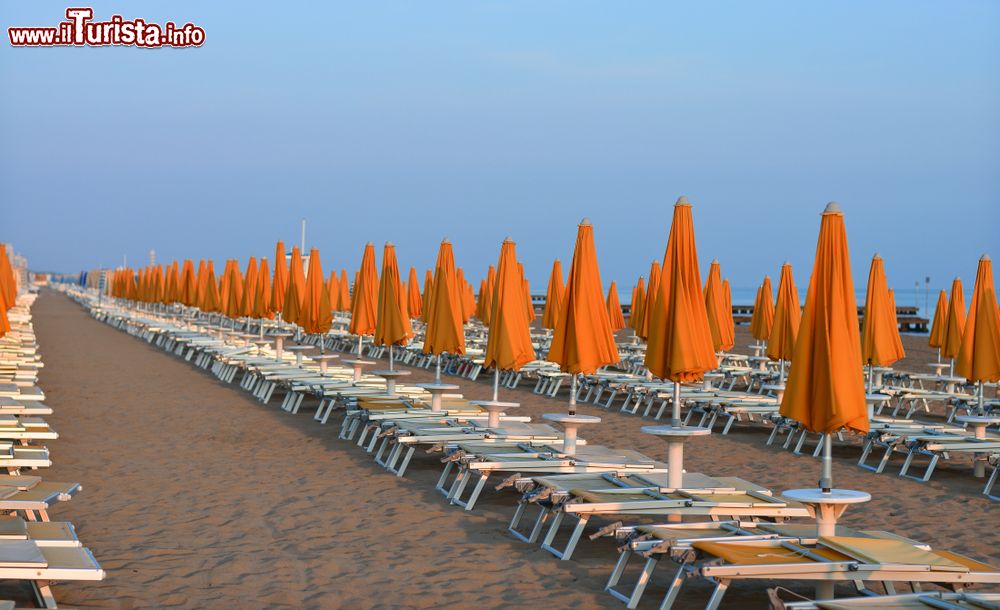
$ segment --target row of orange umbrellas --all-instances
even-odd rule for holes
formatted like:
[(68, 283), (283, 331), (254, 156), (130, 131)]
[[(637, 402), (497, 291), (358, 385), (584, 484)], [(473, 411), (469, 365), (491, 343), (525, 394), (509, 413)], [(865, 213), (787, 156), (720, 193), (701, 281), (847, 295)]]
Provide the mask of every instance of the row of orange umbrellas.
[(0, 243), (0, 337), (5, 336), (11, 329), (7, 313), (15, 305), (17, 293), (17, 281), (11, 264), (7, 254), (7, 248), (5, 244)]

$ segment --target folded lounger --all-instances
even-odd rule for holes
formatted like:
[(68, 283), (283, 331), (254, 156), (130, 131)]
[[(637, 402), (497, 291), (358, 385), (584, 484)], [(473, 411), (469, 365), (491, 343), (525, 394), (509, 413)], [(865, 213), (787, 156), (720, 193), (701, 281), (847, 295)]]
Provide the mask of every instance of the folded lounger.
[(88, 548), (80, 546), (43, 546), (32, 540), (0, 540), (0, 580), (25, 580), (31, 582), (37, 601), (44, 608), (58, 608), (57, 603), (51, 589), (51, 581), (68, 581), (72, 580), (89, 581), (104, 580), (105, 574)]
[[(534, 477), (529, 484), (520, 486), (525, 490), (508, 528), (513, 535), (527, 542), (536, 542), (546, 521), (552, 517), (541, 547), (563, 560), (570, 559), (589, 520), (594, 516), (638, 517), (643, 516), (683, 516), (756, 520), (782, 520), (810, 515), (805, 506), (773, 497), (768, 490), (736, 477), (711, 477), (698, 473), (684, 473), (683, 489), (667, 488), (667, 475), (663, 473), (634, 473), (627, 476), (617, 476), (607, 473), (594, 476), (579, 475)], [(535, 504), (541, 509), (529, 534), (520, 533), (518, 527), (528, 504)], [(552, 545), (566, 516), (576, 521), (565, 547), (560, 550)]]

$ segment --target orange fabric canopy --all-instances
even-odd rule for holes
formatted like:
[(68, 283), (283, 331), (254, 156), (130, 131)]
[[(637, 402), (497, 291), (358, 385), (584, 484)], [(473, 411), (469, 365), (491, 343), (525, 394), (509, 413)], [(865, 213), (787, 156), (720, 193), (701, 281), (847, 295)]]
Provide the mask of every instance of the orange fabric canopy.
[(209, 260), (206, 264), (204, 277), (200, 278), (201, 282), (200, 290), (202, 297), (200, 309), (206, 313), (221, 312), (221, 300), (219, 292), (219, 287), (216, 281), (213, 261)]
[(998, 315), (997, 302), (991, 260), (988, 256), (984, 255), (980, 260), (968, 316), (963, 333), (963, 338), (955, 365), (955, 372), (971, 382), (991, 382), (1000, 380), (1000, 315)]
[(492, 294), (496, 279), (496, 271), (494, 266), (490, 265), (488, 269), (487, 276), (481, 283), (479, 297), (477, 302), (475, 316), (488, 327), (490, 314), (492, 310)]
[(422, 301), (422, 311), (427, 312), (431, 312), (432, 302), (432, 294), (434, 281), (434, 277), (431, 270), (429, 268), (425, 273), (425, 277), (423, 286)]
[(769, 276), (765, 276), (762, 285), (758, 288), (757, 297), (755, 304), (751, 322), (751, 333), (754, 338), (760, 341), (765, 341), (769, 338), (773, 324), (775, 311), (771, 282)]
[(249, 317), (253, 315), (257, 297), (258, 274), (258, 270), (256, 258), (251, 256), (249, 260), (244, 278), (244, 287), (241, 302), (239, 309), (239, 316), (244, 317)]
[(862, 361), (865, 365), (882, 366), (889, 366), (905, 356), (895, 321), (895, 309), (890, 300), (884, 269), (883, 259), (877, 254), (872, 259), (867, 289), (861, 339)]
[(594, 243), (593, 226), (585, 218), (578, 227), (578, 232), (561, 311), (557, 321), (549, 351), (546, 360), (559, 364), (562, 372), (593, 374), (602, 366), (619, 362), (620, 358), (614, 340), (602, 287)]
[(274, 313), (270, 308), (271, 285), (270, 276), (270, 272), (267, 258), (262, 258), (260, 264), (258, 274), (258, 279), (256, 289), (256, 295), (252, 317), (263, 319), (273, 319)]
[(312, 248), (309, 255), (309, 271), (305, 281), (305, 288), (302, 300), (302, 311), (297, 322), (307, 334), (323, 334), (330, 330), (332, 323), (332, 311), (330, 303), (328, 290), (324, 282), (320, 256), (318, 248)]
[(435, 298), (429, 300), (429, 309), (425, 312), (426, 328), (423, 352), (434, 354), (448, 353), (461, 354), (465, 352), (465, 344), (460, 300), (452, 244), (447, 240), (443, 240), (440, 246), (433, 278), (433, 287), (425, 282), (424, 295), (434, 294)]
[(369, 242), (365, 247), (360, 269), (356, 276), (353, 291), (351, 309), (352, 313), (349, 328), (350, 333), (356, 335), (369, 335), (374, 333), (376, 328), (376, 310), (378, 297), (379, 283), (375, 265), (374, 245)]
[(546, 294), (546, 300), (542, 318), (542, 324), (543, 328), (554, 329), (558, 321), (564, 296), (565, 288), (563, 281), (563, 275), (561, 263), (560, 259), (555, 259), (552, 268)]
[(773, 360), (780, 360), (791, 361), (799, 328), (801, 316), (801, 309), (798, 292), (794, 281), (791, 264), (787, 262), (782, 267), (779, 282), (778, 293), (773, 324), (768, 340), (766, 355)]
[(947, 293), (942, 289), (939, 294), (934, 317), (928, 341), (929, 346), (935, 348), (941, 348), (943, 344), (946, 331), (948, 314), (948, 300)]
[(638, 335), (640, 330), (644, 314), (644, 308), (646, 297), (646, 293), (643, 276), (639, 276), (638, 280), (633, 293), (633, 298), (630, 304), (630, 310), (629, 327)]
[(274, 313), (282, 312), (284, 308), (285, 295), (287, 291), (288, 277), (288, 268), (286, 260), (286, 254), (283, 241), (279, 240), (276, 245), (272, 289), (270, 304), (270, 311)]
[(506, 370), (518, 370), (525, 364), (535, 359), (535, 353), (531, 341), (526, 310), (524, 306), (524, 297), (523, 286), (517, 267), (515, 243), (508, 237), (503, 243), (497, 268), (497, 277), (492, 298), (492, 307), (487, 347), (484, 357), (484, 367), (493, 367)]
[(955, 359), (959, 353), (966, 321), (966, 311), (962, 281), (956, 277), (953, 282), (948, 310), (948, 316), (946, 329), (941, 349), (941, 355), (946, 358)]
[(607, 294), (606, 304), (609, 316), (609, 321), (611, 325), (612, 331), (616, 332), (626, 328), (622, 309), (618, 295), (616, 282), (612, 281)]
[(409, 272), (407, 284), (408, 308), (408, 314), (410, 318), (418, 318), (422, 317), (422, 302), (419, 282), (415, 268), (411, 266)]
[(654, 376), (678, 382), (688, 382), (702, 379), (704, 372), (715, 368), (719, 365), (714, 350), (700, 276), (695, 239), (691, 204), (682, 195), (674, 206), (674, 212), (662, 269), (655, 292), (655, 300), (647, 314), (651, 317), (645, 365)]
[(304, 265), (299, 247), (293, 246), (288, 269), (288, 279), (281, 316), (284, 321), (302, 326), (303, 305), (306, 287)]
[(831, 433), (846, 427), (861, 433), (868, 433), (869, 423), (866, 406), (857, 310), (843, 212), (832, 202), (823, 213), (813, 270), (794, 352), (793, 363), (780, 409), (781, 415), (798, 421), (808, 430), (815, 433)]
[(346, 269), (341, 269), (339, 285), (340, 294), (337, 303), (337, 310), (347, 312), (352, 310), (351, 303), (350, 288)]
[(331, 307), (331, 311), (336, 311), (340, 295), (338, 275), (336, 270), (332, 268), (326, 286), (328, 293), (328, 299)]
[(379, 285), (376, 326), (374, 334), (374, 344), (379, 345), (398, 345), (405, 344), (413, 335), (409, 319), (406, 314), (405, 295), (401, 287), (394, 245), (387, 243), (384, 248), (382, 272)]
[(725, 351), (732, 348), (734, 341), (732, 333), (730, 333), (725, 308), (725, 296), (721, 278), (721, 268), (718, 260), (713, 260), (710, 267), (709, 276), (705, 285), (704, 294), (707, 315), (712, 338), (713, 346), (716, 352)]
[(654, 310), (655, 299), (657, 298), (661, 273), (661, 269), (660, 262), (654, 260), (651, 265), (648, 286), (642, 311), (642, 317), (636, 334), (641, 338), (648, 339), (650, 328), (651, 317)]
[(185, 259), (182, 266), (182, 272), (180, 284), (180, 291), (178, 300), (186, 306), (196, 306), (198, 303), (198, 290), (192, 261), (189, 259)]

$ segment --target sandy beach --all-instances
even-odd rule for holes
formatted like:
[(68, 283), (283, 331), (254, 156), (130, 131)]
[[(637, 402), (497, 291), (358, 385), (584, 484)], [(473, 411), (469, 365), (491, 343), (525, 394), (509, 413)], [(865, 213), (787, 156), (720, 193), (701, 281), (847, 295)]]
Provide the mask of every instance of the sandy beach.
[[(388, 475), (354, 444), (337, 439), (339, 415), (324, 427), (313, 421), (309, 401), (295, 417), (249, 398), (236, 384), (227, 385), (186, 362), (97, 321), (64, 296), (45, 289), (32, 311), (45, 366), (39, 381), (55, 414), (46, 418), (61, 436), (50, 444), (55, 465), (43, 474), (47, 479), (82, 482), (83, 493), (52, 511), (53, 520), (70, 520), (109, 574), (105, 582), (56, 585), (61, 605), (85, 608), (386, 608), (475, 607), (622, 608), (602, 588), (617, 556), (612, 540), (584, 541), (572, 561), (560, 562), (536, 546), (521, 543), (505, 531), (517, 498), (510, 490), (486, 492), (473, 514), (448, 506), (433, 488), (441, 467), (438, 458), (418, 453), (404, 479)], [(857, 447), (836, 447), (834, 475), (837, 486), (872, 492), (873, 502), (846, 512), (843, 524), (870, 529), (885, 529), (996, 564), (1000, 562), (996, 505), (979, 495), (983, 483), (969, 474), (967, 464), (942, 463), (929, 484), (916, 482), (857, 468)], [(727, 436), (714, 435), (688, 444), (686, 467), (691, 471), (739, 476), (776, 490), (815, 485), (820, 462), (766, 446), (765, 428), (738, 426)], [(633, 448), (663, 459), (666, 446), (638, 430), (647, 420), (583, 405), (580, 412), (602, 416), (604, 423), (581, 431), (590, 442)], [(523, 405), (517, 413), (534, 417), (565, 410), (564, 401), (540, 398), (524, 387), (502, 395)], [(764, 583), (735, 583), (725, 600), (734, 607), (767, 607)], [(923, 371), (934, 357), (922, 336), (904, 336), (909, 357), (896, 368)], [(710, 590), (705, 582), (691, 581), (685, 587), (677, 607), (703, 604)], [(489, 383), (450, 380), (470, 399), (490, 395)], [(643, 607), (656, 607), (663, 592), (662, 576), (645, 597)], [(746, 326), (737, 328), (737, 347), (749, 343)], [(429, 381), (433, 372), (418, 370), (407, 381)], [(24, 600), (29, 592), (7, 588), (3, 593)]]

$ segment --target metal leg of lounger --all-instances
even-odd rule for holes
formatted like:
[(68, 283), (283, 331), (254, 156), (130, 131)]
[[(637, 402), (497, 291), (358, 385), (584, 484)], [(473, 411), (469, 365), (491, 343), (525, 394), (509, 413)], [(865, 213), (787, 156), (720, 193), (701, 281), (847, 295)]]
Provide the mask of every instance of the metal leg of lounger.
[(729, 579), (720, 579), (709, 600), (705, 608), (707, 610), (716, 610), (720, 605), (725, 593), (729, 586)]
[(675, 601), (683, 585), (685, 577), (685, 564), (681, 562), (674, 576), (669, 585), (663, 600), (659, 606), (660, 610), (669, 610)]
[[(659, 408), (654, 418), (654, 419), (659, 420), (666, 409), (668, 401), (665, 399), (663, 399), (660, 404)], [(644, 416), (646, 415), (644, 412)], [(647, 411), (648, 413), (648, 408)]]
[(406, 470), (414, 454), (416, 447), (411, 445), (407, 448), (405, 456), (402, 461), (395, 473), (397, 477), (403, 477)]
[(361, 429), (357, 443), (356, 443), (358, 447), (363, 447), (369, 431), (373, 429), (373, 426), (369, 424), (365, 424)]
[(472, 493), (464, 505), (465, 511), (472, 511), (487, 482), (489, 476), (489, 472), (483, 472), (481, 475), (479, 480), (474, 488)]
[(293, 414), (297, 414), (302, 403), (303, 403), (305, 396), (305, 392), (298, 394), (297, 398), (292, 411)]
[[(367, 453), (372, 453), (375, 449), (377, 443), (381, 436), (377, 433), (378, 429), (377, 427), (373, 433), (372, 433), (370, 442), (368, 444), (365, 448)], [(381, 438), (386, 438), (385, 436)]]
[(626, 595), (615, 590), (614, 589), (624, 572), (625, 568), (632, 553), (626, 550), (616, 565), (615, 570), (605, 589), (609, 593), (616, 598), (625, 603), (628, 610), (634, 610), (637, 606), (647, 586), (658, 561), (655, 557), (649, 557), (645, 563), (634, 587), (630, 595)]
[(455, 497), (461, 497), (461, 496), (468, 481), (469, 473), (468, 469), (464, 468), (459, 468), (446, 497), (450, 504), (452, 504)]
[(33, 591), (37, 601), (42, 608), (58, 608), (57, 603), (51, 589), (49, 581), (33, 580), (32, 583)]
[(453, 468), (454, 462), (450, 461), (445, 464), (445, 465), (441, 474), (435, 486), (435, 489), (447, 497), (449, 495), (450, 489), (446, 489), (445, 486), (448, 476)]
[[(571, 559), (573, 553), (586, 526), (589, 516), (583, 515), (577, 515), (578, 520), (572, 532), (564, 550), (560, 551), (552, 546), (552, 541), (558, 527), (555, 523), (556, 527), (552, 528), (546, 538), (548, 543), (543, 543), (542, 548), (550, 552), (556, 556), (561, 560), (567, 560)], [(563, 515), (561, 511), (557, 517)]]
[[(383, 460), (382, 457), (390, 443), (391, 437), (387, 435), (381, 438), (381, 442), (378, 444), (378, 448), (374, 455), (374, 460), (379, 466), (387, 467), (389, 463), (389, 459)], [(392, 457), (392, 451), (390, 451), (389, 457)], [(370, 449), (369, 453), (371, 453)]]
[(784, 443), (783, 442), (782, 448), (787, 450), (791, 444), (793, 439), (796, 435), (797, 429), (796, 431), (793, 427), (789, 432), (788, 436)]
[(773, 426), (766, 445), (772, 445), (778, 433), (780, 426), (779, 424), (775, 423)]
[(728, 419), (722, 431), (722, 435), (725, 435), (729, 433), (730, 429), (737, 418), (733, 414), (726, 413), (725, 415)]
[(993, 500), (1000, 501), (1000, 496), (992, 495), (992, 490), (1000, 474), (1000, 462), (994, 466), (993, 471), (984, 488), (982, 494)]

